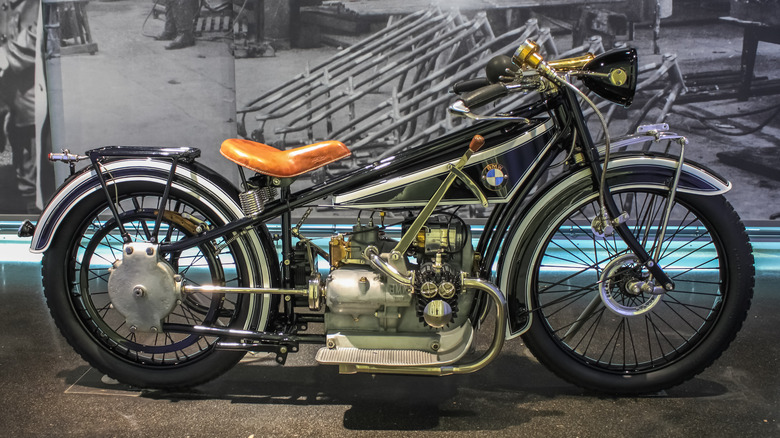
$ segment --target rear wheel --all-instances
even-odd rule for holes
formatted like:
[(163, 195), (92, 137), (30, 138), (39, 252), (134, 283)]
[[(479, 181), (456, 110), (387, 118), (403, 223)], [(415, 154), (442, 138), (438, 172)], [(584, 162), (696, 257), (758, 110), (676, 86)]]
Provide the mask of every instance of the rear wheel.
[[(214, 347), (219, 338), (177, 333), (140, 331), (129, 323), (114, 303), (108, 291), (109, 269), (122, 259), (123, 239), (101, 191), (83, 200), (68, 216), (59, 229), (43, 259), (44, 290), (50, 310), (62, 333), (77, 352), (94, 367), (121, 382), (141, 387), (174, 388), (197, 385), (214, 378), (226, 371), (241, 359), (243, 352), (219, 351)], [(121, 222), (133, 242), (149, 242), (154, 236), (158, 242), (174, 242), (231, 220), (230, 212), (218, 203), (173, 188), (166, 203), (160, 230), (153, 236), (162, 187), (153, 183), (120, 183), (115, 192)], [(249, 286), (262, 283), (262, 273), (270, 272), (266, 260), (254, 261), (247, 237), (220, 238), (186, 250), (162, 255), (166, 264), (189, 285)], [(265, 309), (261, 298), (238, 294), (185, 294), (162, 322), (180, 324), (249, 329)]]
[(698, 196), (680, 193), (676, 197), (663, 241), (659, 242), (659, 230), (668, 199), (668, 190), (637, 187), (613, 190), (613, 197), (620, 208), (629, 213), (628, 227), (652, 256), (660, 244), (661, 250), (658, 262), (675, 283), (674, 290), (666, 292), (653, 287), (647, 268), (642, 267), (617, 234), (603, 238), (594, 238), (590, 223), (599, 212), (597, 193), (583, 191), (559, 202), (536, 222), (538, 229), (530, 241), (538, 244), (517, 261), (531, 270), (516, 269), (517, 284), (529, 284), (533, 322), (524, 339), (529, 348), (540, 361), (566, 380), (589, 389), (612, 393), (638, 393), (659, 391), (689, 379), (711, 364), (728, 347), (744, 320), (751, 301), (754, 273), (752, 253), (743, 224), (723, 196)]

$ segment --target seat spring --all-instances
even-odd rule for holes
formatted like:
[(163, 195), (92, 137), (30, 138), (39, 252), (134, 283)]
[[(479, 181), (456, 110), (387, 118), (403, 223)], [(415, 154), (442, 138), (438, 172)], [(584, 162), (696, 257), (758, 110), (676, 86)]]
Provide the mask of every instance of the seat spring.
[(248, 190), (239, 194), (240, 203), (245, 215), (250, 216), (261, 213), (263, 211), (265, 203), (272, 200), (276, 197), (277, 191), (276, 187), (261, 187)]

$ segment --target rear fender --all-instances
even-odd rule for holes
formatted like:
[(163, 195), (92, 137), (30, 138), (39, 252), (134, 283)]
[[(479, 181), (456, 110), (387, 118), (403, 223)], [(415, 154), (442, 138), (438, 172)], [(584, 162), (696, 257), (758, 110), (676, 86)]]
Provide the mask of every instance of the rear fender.
[[(31, 244), (30, 250), (35, 253), (45, 252), (66, 216), (83, 199), (93, 193), (102, 189), (94, 168), (88, 167), (70, 178), (60, 188), (42, 212), (35, 229)], [(229, 221), (243, 216), (243, 211), (237, 201), (238, 190), (219, 174), (204, 166), (194, 163), (180, 163), (176, 169), (176, 175), (173, 181), (173, 187), (192, 194), (210, 202), (219, 203), (227, 213), (224, 219)], [(100, 166), (109, 177), (105, 180), (110, 191), (114, 184), (131, 181), (149, 181), (160, 185), (164, 188), (167, 182), (171, 166), (171, 162), (145, 159), (129, 159), (109, 162)], [(259, 239), (256, 243), (263, 249)]]
[[(227, 222), (242, 217), (243, 212), (237, 201), (238, 191), (229, 181), (209, 168), (193, 162), (178, 164), (172, 186), (176, 189), (195, 196), (221, 215), (220, 220)], [(68, 179), (45, 208), (40, 217), (31, 244), (31, 251), (37, 253), (46, 252), (55, 233), (69, 232), (60, 226), (71, 211), (88, 196), (102, 189), (96, 173), (93, 167), (88, 167)], [(171, 167), (171, 162), (146, 159), (129, 159), (108, 162), (100, 166), (109, 176), (106, 182), (110, 193), (113, 185), (128, 182), (148, 181), (159, 185), (161, 193), (166, 186)], [(245, 234), (242, 245), (250, 258), (249, 263), (259, 267), (269, 266), (258, 270), (258, 276), (253, 275), (247, 280), (254, 286), (279, 286), (278, 258), (266, 226), (258, 226)], [(247, 320), (246, 330), (265, 329), (269, 320), (269, 310)], [(261, 300), (262, 309), (272, 309), (272, 297), (268, 295), (251, 298), (250, 307), (256, 299)], [(260, 262), (267, 259), (267, 264)]]

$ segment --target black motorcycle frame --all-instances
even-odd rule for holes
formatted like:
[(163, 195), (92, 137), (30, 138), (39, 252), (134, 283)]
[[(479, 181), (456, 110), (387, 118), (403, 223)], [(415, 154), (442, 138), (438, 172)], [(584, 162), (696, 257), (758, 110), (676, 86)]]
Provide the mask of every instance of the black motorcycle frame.
[[(343, 191), (358, 188), (371, 181), (393, 175), (413, 164), (417, 166), (457, 159), (474, 135), (479, 134), (486, 138), (486, 149), (517, 134), (526, 125), (511, 121), (480, 122), (457, 132), (399, 154), (390, 164), (374, 162), (310, 188), (292, 193), (289, 184), (282, 184), (279, 199), (268, 203), (261, 213), (240, 218), (225, 225), (174, 243), (160, 242), (160, 252), (165, 253), (179, 251), (199, 245), (219, 237), (227, 237), (250, 228), (261, 227), (271, 219), (281, 218), (282, 257), (285, 262), (293, 259), (292, 211)], [(586, 122), (574, 92), (564, 88), (554, 95), (546, 96), (534, 104), (512, 111), (508, 116), (525, 118), (535, 121), (546, 114), (555, 124), (551, 148), (544, 149), (528, 166), (529, 177), (521, 181), (519, 189), (507, 203), (495, 205), (475, 251), (483, 256), (477, 270), (480, 278), (489, 278), (492, 262), (498, 257), (501, 242), (514, 219), (529, 199), (529, 195), (557, 157), (571, 146), (580, 152), (581, 162), (568, 164), (589, 167), (594, 190), (603, 190), (607, 213), (613, 219), (622, 214), (613, 200), (608, 187), (600, 187), (603, 161), (587, 127)], [(276, 352), (279, 363), (284, 363), (287, 352), (297, 351), (299, 343), (324, 343), (325, 336), (296, 334), (310, 322), (322, 322), (321, 315), (297, 315), (295, 299), (285, 300), (284, 313), (276, 315), (270, 324), (275, 332), (256, 332), (167, 324), (166, 331), (238, 338), (259, 341), (251, 350)], [(199, 155), (199, 150), (190, 148), (156, 148), (115, 146), (90, 150), (88, 155), (126, 242), (131, 241), (119, 220), (101, 165), (107, 161), (124, 158), (149, 158), (170, 160), (171, 168), (161, 205), (165, 204), (178, 165), (193, 162)], [(672, 282), (630, 231), (625, 224), (615, 221), (615, 231), (660, 284), (673, 286)], [(529, 311), (518, 298), (509, 296), (509, 318), (513, 331), (519, 330)], [(294, 288), (290, 264), (283, 262), (276, 276), (277, 287)], [(488, 303), (483, 295), (473, 310), (472, 320), (476, 324)], [(156, 235), (162, 221), (163, 208), (160, 208), (152, 236)], [(238, 166), (243, 178), (243, 169)]]

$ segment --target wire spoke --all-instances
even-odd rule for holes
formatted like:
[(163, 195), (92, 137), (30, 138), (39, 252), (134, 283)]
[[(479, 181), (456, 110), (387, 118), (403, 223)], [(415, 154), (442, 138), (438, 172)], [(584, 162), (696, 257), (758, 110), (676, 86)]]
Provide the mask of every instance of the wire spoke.
[[(73, 250), (75, 255), (70, 268), (71, 300), (79, 316), (100, 344), (109, 351), (130, 361), (146, 364), (166, 366), (173, 365), (199, 357), (210, 350), (217, 338), (137, 330), (131, 326), (132, 319), (128, 319), (113, 306), (107, 287), (111, 274), (108, 268), (122, 269), (116, 262), (123, 259), (124, 240), (120, 234), (117, 221), (106, 205), (95, 213), (80, 230)], [(191, 284), (243, 285), (245, 280), (238, 260), (231, 250), (217, 255), (212, 245), (206, 244), (181, 254), (167, 255), (165, 259), (178, 272), (177, 264), (181, 264), (181, 269)], [(188, 325), (202, 325), (220, 327), (231, 327), (234, 319), (242, 314), (236, 311), (242, 304), (242, 297), (236, 296), (226, 299), (203, 295), (188, 297), (190, 301), (177, 306), (165, 318), (166, 323), (171, 320)], [(118, 191), (115, 201), (120, 221), (132, 239), (142, 241), (152, 241), (151, 223), (156, 222), (161, 196), (137, 195), (125, 196)], [(188, 237), (187, 225), (181, 223), (192, 218), (208, 223), (209, 219), (192, 204), (172, 195), (164, 209), (173, 213), (165, 213), (160, 229), (166, 240), (172, 241)]]
[[(598, 215), (599, 205), (592, 197), (571, 209), (549, 233), (552, 237), (537, 257), (533, 310), (545, 321), (550, 333), (560, 346), (589, 366), (618, 372), (641, 373), (670, 363), (693, 348), (694, 340), (709, 331), (719, 311), (722, 298), (722, 287), (720, 249), (695, 211), (686, 207), (684, 198), (678, 197), (672, 206), (662, 241), (659, 228), (667, 212), (668, 193), (630, 191), (615, 195), (616, 202), (630, 212), (628, 226), (640, 242), (651, 254), (660, 253), (658, 262), (675, 282), (675, 290), (666, 292), (662, 298), (631, 291), (651, 278), (646, 267), (637, 264), (610, 267), (615, 272), (610, 281), (610, 298), (608, 302), (598, 295), (602, 273), (613, 259), (630, 251), (616, 233), (604, 239), (594, 239), (588, 224), (587, 211)], [(616, 306), (634, 309), (635, 314), (625, 315)], [(584, 239), (593, 240), (592, 245), (583, 245)]]

